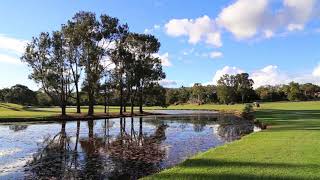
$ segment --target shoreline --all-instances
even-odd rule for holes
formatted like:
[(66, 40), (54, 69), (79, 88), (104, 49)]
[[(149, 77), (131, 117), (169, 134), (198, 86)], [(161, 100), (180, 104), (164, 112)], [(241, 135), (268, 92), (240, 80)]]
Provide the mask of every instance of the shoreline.
[(0, 118), (0, 124), (5, 123), (25, 122), (44, 122), (42, 121), (51, 122), (70, 121), (79, 121), (77, 120), (84, 121), (102, 119), (118, 118), (127, 117), (145, 116), (154, 115), (165, 115), (167, 114), (159, 113), (146, 112), (140, 113), (135, 113), (133, 114), (129, 113), (125, 113), (122, 115), (113, 112), (108, 114), (102, 113), (96, 113), (96, 114), (92, 116), (88, 116), (85, 114), (74, 114), (64, 115), (66, 116), (59, 115), (43, 117), (28, 117), (8, 118)]

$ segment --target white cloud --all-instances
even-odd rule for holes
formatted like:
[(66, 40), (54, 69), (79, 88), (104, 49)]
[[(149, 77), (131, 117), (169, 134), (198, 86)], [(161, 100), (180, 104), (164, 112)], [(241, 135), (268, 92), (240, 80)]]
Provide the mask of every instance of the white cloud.
[(144, 31), (144, 34), (151, 34), (160, 29), (162, 27), (160, 25), (156, 24), (151, 28), (150, 29), (146, 28)]
[(304, 29), (304, 25), (302, 24), (289, 24), (287, 27), (288, 31), (300, 31)]
[(0, 34), (0, 50), (11, 52), (13, 52), (17, 54), (21, 54), (23, 53), (25, 49), (24, 49), (28, 41), (14, 38), (6, 36), (7, 35)]
[(250, 78), (252, 78), (254, 82), (254, 88), (256, 88), (265, 85), (276, 85), (288, 83), (288, 81), (290, 81), (288, 76), (286, 74), (279, 71), (278, 66), (274, 65), (269, 65), (261, 69), (253, 71), (250, 76)]
[(266, 0), (238, 0), (223, 9), (216, 20), (219, 25), (224, 28), (228, 31), (232, 33), (237, 39), (244, 39), (251, 38), (258, 35), (262, 34), (265, 38), (269, 38), (274, 36), (275, 32), (280, 30), (293, 31), (300, 31), (304, 29), (306, 23), (308, 23), (316, 14), (319, 9), (318, 0), (283, 0), (282, 6), (277, 9), (272, 9), (276, 6), (272, 6), (272, 1)]
[(159, 30), (161, 26), (157, 24), (155, 24), (153, 28), (157, 30), (158, 28)]
[(171, 64), (169, 57), (169, 53), (167, 52), (163, 54), (159, 54), (157, 53), (152, 56), (162, 59), (161, 60), (161, 62), (163, 66), (167, 67), (172, 66), (172, 62)]
[(215, 74), (211, 83), (214, 84), (218, 83), (217, 82), (223, 75), (228, 74), (233, 75), (241, 73), (245, 73), (243, 72), (245, 71), (237, 67), (226, 66), (221, 69), (217, 70)]
[[(314, 68), (313, 72), (307, 73), (293, 74), (289, 74), (285, 72), (280, 70), (277, 65), (268, 65), (260, 69), (252, 71), (253, 72), (249, 73), (251, 79), (253, 79), (254, 83), (253, 87), (256, 88), (267, 85), (276, 85), (287, 84), (293, 81), (295, 82), (302, 83), (312, 83), (320, 85), (320, 64), (319, 64)], [(234, 67), (226, 66), (221, 69), (217, 70), (214, 76), (212, 81), (208, 83), (204, 83), (205, 85), (212, 84), (216, 84), (219, 79), (225, 74), (228, 74), (233, 75), (245, 72), (245, 71), (237, 67)]]
[(196, 19), (174, 19), (170, 20), (166, 25), (165, 23), (165, 29), (167, 34), (174, 37), (184, 36), (188, 36), (189, 40), (187, 41), (192, 44), (196, 44), (203, 40), (205, 43), (216, 46), (217, 47), (221, 47), (222, 45), (220, 33), (217, 29), (215, 23), (215, 21), (211, 19), (206, 15), (203, 16)]
[(320, 64), (317, 65), (319, 66), (316, 66), (312, 73), (313, 76), (315, 77), (319, 77), (320, 79)]
[(0, 62), (15, 64), (22, 64), (22, 63), (18, 57), (16, 57), (4, 54), (0, 54)]
[(211, 59), (212, 57), (214, 59), (223, 57), (223, 53), (221, 52), (215, 51), (213, 53), (212, 51), (209, 55)]
[(249, 38), (257, 34), (258, 29), (262, 24), (264, 20), (268, 5), (268, 0), (239, 0), (232, 4), (222, 10), (217, 19), (219, 25), (225, 28), (233, 34), (234, 34), (236, 38), (241, 39)]
[(177, 82), (173, 80), (164, 79), (160, 81), (159, 80), (159, 84), (162, 86), (167, 87), (173, 87), (177, 85)]

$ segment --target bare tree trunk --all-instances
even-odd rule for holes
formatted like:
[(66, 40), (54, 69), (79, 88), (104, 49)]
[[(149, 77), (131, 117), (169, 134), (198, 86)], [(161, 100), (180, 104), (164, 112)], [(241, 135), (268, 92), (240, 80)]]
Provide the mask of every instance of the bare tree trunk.
[(123, 85), (122, 78), (121, 76), (120, 83), (120, 115), (123, 115)]
[(89, 104), (87, 105), (89, 105), (88, 110), (88, 115), (91, 116), (94, 114), (94, 94), (90, 88), (88, 95)]
[(134, 103), (135, 102), (131, 101), (131, 115), (135, 114), (134, 113)]
[(139, 102), (139, 112), (142, 113), (143, 113), (143, 92), (141, 87), (140, 91)]
[(80, 98), (79, 90), (78, 83), (75, 83), (76, 91), (76, 99), (77, 113), (81, 113)]
[(63, 104), (61, 106), (61, 111), (63, 116), (67, 115), (66, 114), (66, 106), (67, 105)]
[(105, 93), (104, 100), (104, 112), (106, 115), (107, 111), (107, 92), (105, 87), (104, 92)]

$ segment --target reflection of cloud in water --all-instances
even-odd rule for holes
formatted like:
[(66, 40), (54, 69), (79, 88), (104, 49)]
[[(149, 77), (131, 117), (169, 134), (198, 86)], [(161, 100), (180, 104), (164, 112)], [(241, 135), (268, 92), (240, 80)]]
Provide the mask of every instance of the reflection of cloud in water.
[(19, 148), (12, 148), (10, 149), (0, 149), (0, 157), (4, 156), (8, 156), (21, 151), (23, 150)]
[[(11, 161), (6, 161), (5, 164), (11, 168), (10, 173), (19, 179), (23, 178), (25, 175), (36, 178), (48, 177), (55, 178), (87, 178), (91, 176), (94, 178), (116, 178), (141, 177), (172, 166), (197, 153), (225, 143), (225, 139), (219, 136), (219, 132), (223, 134), (229, 134), (230, 129), (228, 122), (233, 119), (227, 116), (199, 115), (178, 116), (157, 116), (129, 118), (121, 118), (91, 121), (78, 121), (64, 123), (42, 124), (35, 124), (18, 133), (12, 133), (14, 136), (8, 136), (9, 128), (7, 127), (0, 132), (0, 136), (5, 143), (0, 146), (0, 151), (5, 157), (9, 157), (7, 149), (11, 149), (17, 146), (22, 151), (16, 151)], [(28, 162), (23, 160), (23, 158), (29, 158), (30, 154), (27, 153), (33, 153), (33, 159)], [(4, 168), (3, 164), (0, 168), (0, 172), (4, 172)], [(26, 171), (22, 171), (24, 164)], [(217, 125), (223, 123), (228, 125)], [(0, 179), (4, 177), (1, 173)], [(0, 155), (0, 164), (2, 164), (1, 159)]]

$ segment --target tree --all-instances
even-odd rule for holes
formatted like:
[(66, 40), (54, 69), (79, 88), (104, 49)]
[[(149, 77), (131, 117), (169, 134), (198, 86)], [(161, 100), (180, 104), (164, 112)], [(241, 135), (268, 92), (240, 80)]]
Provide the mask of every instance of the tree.
[(70, 74), (69, 67), (66, 61), (64, 49), (64, 39), (62, 33), (58, 31), (54, 31), (51, 36), (47, 33), (41, 33), (38, 37), (34, 37), (31, 42), (27, 46), (25, 52), (21, 59), (24, 62), (33, 70), (29, 78), (33, 79), (36, 83), (40, 83), (43, 89), (52, 99), (58, 101), (61, 108), (62, 115), (66, 115), (66, 110), (67, 100), (69, 96), (71, 91), (69, 86), (70, 84)]
[(88, 111), (88, 115), (93, 115), (94, 111), (95, 97), (99, 88), (98, 84), (104, 70), (102, 62), (106, 59), (108, 55), (108, 51), (112, 48), (112, 44), (115, 40), (119, 38), (119, 31), (128, 29), (126, 25), (119, 25), (119, 20), (115, 18), (105, 15), (101, 15), (99, 20), (97, 19), (95, 14), (90, 12), (79, 12), (73, 17), (72, 21), (75, 25), (78, 34), (81, 38), (80, 47), (81, 53), (81, 62), (83, 65), (85, 73), (85, 81), (87, 85), (88, 103), (89, 106)]
[(251, 79), (249, 79), (249, 74), (247, 73), (240, 73), (242, 74), (238, 74), (235, 76), (236, 82), (237, 91), (241, 94), (241, 99), (242, 103), (244, 103), (248, 97), (249, 94), (253, 89), (252, 85), (253, 87), (254, 81)]
[(16, 85), (11, 87), (8, 92), (4, 95), (4, 100), (7, 102), (19, 104), (26, 105), (33, 105), (37, 104), (37, 102), (36, 93), (28, 88), (29, 87), (22, 85), (18, 84)]
[(143, 112), (143, 108), (142, 108), (144, 100), (144, 89), (154, 83), (156, 83), (160, 80), (165, 78), (165, 74), (162, 69), (161, 61), (158, 57), (154, 57), (154, 53), (156, 53), (159, 51), (160, 45), (159, 41), (155, 37), (151, 35), (139, 34), (135, 33), (131, 33), (127, 38), (126, 42), (128, 43), (128, 49), (133, 56), (135, 60), (133, 64), (134, 74), (134, 80), (136, 89), (138, 93), (139, 99), (139, 110), (141, 114)]
[(204, 98), (205, 94), (205, 90), (203, 86), (199, 83), (195, 83), (192, 88), (192, 93), (193, 99), (194, 97), (199, 105), (203, 103), (203, 100), (205, 97)]
[(288, 100), (292, 101), (301, 100), (301, 93), (300, 88), (298, 83), (292, 82), (290, 84), (289, 82)]
[(217, 95), (220, 102), (226, 104), (232, 103), (236, 101), (236, 83), (236, 79), (234, 75), (231, 75), (225, 74), (218, 80), (217, 85)]
[(156, 106), (167, 107), (166, 98), (166, 89), (161, 86), (157, 83), (151, 83), (147, 88), (146, 86), (145, 93), (145, 104), (149, 106)]
[(79, 36), (78, 30), (79, 26), (76, 26), (74, 22), (70, 21), (68, 21), (67, 25), (63, 25), (62, 28), (62, 32), (65, 38), (65, 45), (66, 59), (67, 57), (69, 67), (71, 71), (71, 75), (72, 81), (75, 87), (75, 96), (76, 94), (75, 100), (76, 98), (77, 113), (81, 113), (80, 99), (79, 84), (82, 72), (83, 66), (81, 60), (81, 36)]

